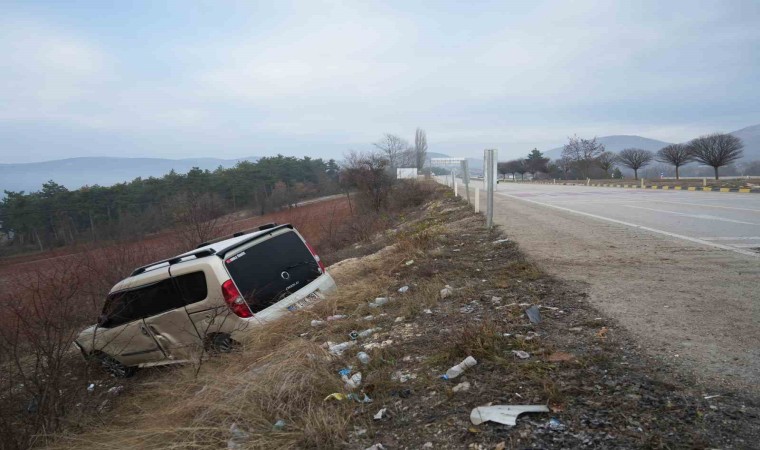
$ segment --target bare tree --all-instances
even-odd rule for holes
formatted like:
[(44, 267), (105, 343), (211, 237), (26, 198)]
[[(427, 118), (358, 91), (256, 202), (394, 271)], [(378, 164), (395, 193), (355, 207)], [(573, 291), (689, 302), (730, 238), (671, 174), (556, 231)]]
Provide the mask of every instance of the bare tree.
[(420, 171), (422, 170), (426, 159), (427, 152), (428, 146), (426, 137), (426, 133), (423, 129), (417, 128), (415, 134), (415, 138), (414, 153), (416, 161), (416, 168)]
[(617, 158), (621, 164), (634, 170), (635, 179), (638, 179), (638, 170), (647, 165), (653, 160), (654, 155), (650, 151), (634, 148), (628, 148), (630, 149), (625, 149), (620, 152)]
[(395, 135), (386, 133), (381, 139), (381, 140), (373, 144), (377, 148), (382, 151), (390, 169), (394, 172), (396, 168), (401, 167), (401, 161), (409, 148), (408, 142), (402, 138)]
[(579, 171), (582, 177), (587, 178), (591, 169), (599, 155), (605, 151), (604, 145), (598, 142), (596, 137), (590, 140), (579, 138), (575, 136), (569, 138), (568, 143), (564, 146), (561, 157), (571, 159)]
[(341, 173), (341, 176), (345, 184), (356, 187), (360, 195), (364, 197), (372, 208), (376, 211), (383, 209), (387, 204), (393, 180), (387, 173), (388, 161), (384, 156), (376, 153), (361, 153), (354, 151), (350, 151), (345, 157), (344, 167)]
[(616, 157), (614, 153), (606, 151), (604, 151), (597, 157), (596, 161), (598, 165), (605, 173), (608, 178), (611, 171), (614, 167), (616, 161)]
[(174, 200), (174, 221), (178, 227), (177, 236), (187, 247), (191, 248), (219, 236), (224, 225), (224, 221), (221, 217), (224, 211), (223, 202), (218, 195), (209, 193), (187, 192), (179, 195)]
[(715, 180), (719, 179), (718, 169), (740, 159), (743, 155), (743, 150), (744, 146), (741, 139), (729, 134), (714, 133), (696, 138), (689, 142), (688, 147), (693, 159), (700, 163), (714, 168)]
[(687, 145), (681, 144), (671, 144), (661, 149), (657, 152), (655, 157), (657, 161), (673, 165), (675, 168), (676, 179), (679, 180), (679, 167), (693, 161), (693, 157)]

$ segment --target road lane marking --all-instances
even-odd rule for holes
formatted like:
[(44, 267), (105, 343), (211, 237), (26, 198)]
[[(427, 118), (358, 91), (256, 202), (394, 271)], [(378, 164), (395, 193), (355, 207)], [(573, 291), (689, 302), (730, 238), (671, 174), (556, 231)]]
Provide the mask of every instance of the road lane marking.
[(651, 200), (652, 202), (659, 203), (663, 203), (690, 205), (717, 208), (738, 210), (756, 212), (760, 212), (760, 209), (744, 208), (724, 206), (703, 204), (696, 203), (680, 202), (661, 200)]
[(639, 225), (632, 223), (598, 215), (574, 210), (569, 208), (543, 203), (536, 201), (518, 197), (501, 192), (497, 194), (530, 203), (588, 217), (600, 220), (618, 224), (651, 232), (699, 244), (733, 252), (756, 258), (760, 258), (760, 253), (744, 250), (734, 247), (704, 240), (645, 226)]
[(701, 237), (698, 239), (701, 239), (709, 241), (724, 241), (745, 240), (760, 240), (760, 237)]
[(639, 209), (670, 214), (675, 215), (700, 219), (708, 220), (712, 220), (733, 223), (749, 225), (760, 225), (760, 224), (756, 223), (740, 221), (736, 220), (723, 218), (704, 214), (692, 214), (682, 213), (666, 210), (665, 210), (624, 204), (620, 206), (625, 206), (631, 208)]

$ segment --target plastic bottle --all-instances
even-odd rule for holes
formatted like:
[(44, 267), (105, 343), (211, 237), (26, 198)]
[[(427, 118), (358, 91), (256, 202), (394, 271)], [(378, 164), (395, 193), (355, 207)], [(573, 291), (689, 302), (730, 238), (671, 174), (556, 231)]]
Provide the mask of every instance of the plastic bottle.
[(380, 328), (372, 328), (361, 331), (357, 335), (358, 337), (363, 338), (371, 336), (374, 333), (381, 330)]
[(452, 379), (457, 377), (469, 368), (474, 366), (478, 363), (472, 356), (468, 356), (467, 358), (460, 363), (450, 368), (443, 377), (445, 379)]

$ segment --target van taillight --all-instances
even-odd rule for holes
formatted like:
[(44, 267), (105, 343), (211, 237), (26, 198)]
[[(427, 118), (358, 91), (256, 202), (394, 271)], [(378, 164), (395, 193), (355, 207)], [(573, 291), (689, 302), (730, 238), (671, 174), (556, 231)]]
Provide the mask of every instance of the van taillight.
[(239, 317), (244, 318), (248, 318), (253, 316), (252, 312), (244, 299), (231, 279), (226, 281), (222, 285), (222, 290), (224, 299), (229, 308)]
[(324, 264), (319, 257), (312, 246), (307, 242), (305, 242), (306, 245), (310, 252), (317, 262), (321, 272), (325, 274), (326, 268)]

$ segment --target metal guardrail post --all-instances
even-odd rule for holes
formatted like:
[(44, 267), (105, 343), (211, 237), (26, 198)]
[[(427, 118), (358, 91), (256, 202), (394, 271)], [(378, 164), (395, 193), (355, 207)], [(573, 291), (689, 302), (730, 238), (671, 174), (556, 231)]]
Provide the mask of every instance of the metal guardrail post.
[(486, 208), (486, 224), (489, 229), (493, 227), (493, 199), (496, 181), (495, 175), (496, 171), (497, 149), (486, 149), (484, 152), (484, 158), (486, 163), (485, 170), (485, 178), (487, 191)]

